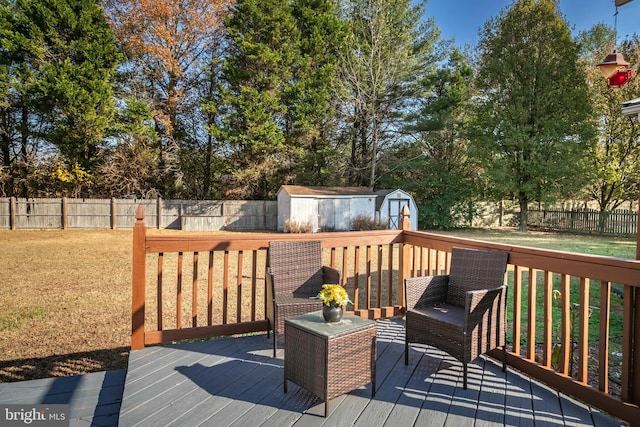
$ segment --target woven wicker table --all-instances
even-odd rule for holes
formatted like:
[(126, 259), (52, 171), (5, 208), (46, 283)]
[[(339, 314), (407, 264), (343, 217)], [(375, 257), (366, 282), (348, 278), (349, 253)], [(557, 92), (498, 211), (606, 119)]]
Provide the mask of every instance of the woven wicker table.
[(286, 319), (284, 323), (285, 341), (284, 376), (284, 392), (287, 393), (287, 380), (291, 381), (308, 390), (325, 401), (325, 417), (328, 417), (328, 400), (370, 383), (372, 384), (372, 396), (375, 396), (376, 322), (346, 313), (340, 322), (332, 323), (324, 322), (321, 310), (303, 315)]

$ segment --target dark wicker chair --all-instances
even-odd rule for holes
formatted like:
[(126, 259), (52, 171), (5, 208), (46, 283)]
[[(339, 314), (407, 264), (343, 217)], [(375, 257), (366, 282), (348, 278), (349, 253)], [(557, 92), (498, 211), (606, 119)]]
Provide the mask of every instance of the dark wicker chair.
[(405, 279), (405, 293), (407, 302), (405, 348), (405, 365), (408, 364), (409, 343), (418, 343), (438, 347), (463, 363), (463, 388), (467, 389), (467, 363), (495, 348), (503, 347), (503, 371), (506, 371), (506, 329), (506, 294), (505, 275), (508, 257), (507, 252), (452, 248), (450, 275), (425, 276)]
[(322, 309), (322, 302), (316, 299), (309, 299), (318, 295), (323, 284), (340, 284), (340, 274), (338, 270), (322, 265), (322, 249), (320, 241), (297, 241), (295, 242), (269, 242), (266, 278), (267, 282), (267, 305), (268, 335), (269, 331), (273, 332), (273, 343), (274, 357), (276, 357), (277, 341), (277, 335), (284, 333), (284, 319)]

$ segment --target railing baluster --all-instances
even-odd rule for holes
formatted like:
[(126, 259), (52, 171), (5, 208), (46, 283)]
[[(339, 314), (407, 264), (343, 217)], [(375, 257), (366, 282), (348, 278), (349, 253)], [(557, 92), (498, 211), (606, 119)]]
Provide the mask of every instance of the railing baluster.
[(353, 301), (354, 311), (359, 309), (359, 265), (360, 259), (359, 261), (360, 255), (360, 246), (356, 245), (354, 249), (354, 270), (353, 274), (354, 292), (354, 299)]
[(366, 284), (365, 295), (366, 303), (365, 307), (368, 311), (371, 307), (371, 246), (367, 244), (366, 249), (365, 258), (366, 256), (365, 264), (366, 262), (366, 275), (365, 280)]
[(225, 249), (224, 253), (223, 264), (223, 299), (222, 303), (223, 315), (222, 324), (228, 324), (228, 297), (229, 275), (229, 251)]
[(621, 377), (622, 383), (621, 396), (624, 401), (629, 401), (634, 397), (633, 383), (632, 379), (633, 371), (633, 358), (631, 357), (633, 349), (634, 322), (635, 288), (631, 286), (624, 285), (623, 304), (623, 326), (622, 353), (622, 372)]
[(590, 290), (589, 283), (589, 279), (582, 277), (580, 279), (580, 304), (578, 308), (579, 312), (579, 323), (578, 346), (579, 352), (578, 373), (577, 380), (585, 384), (588, 382), (588, 370), (589, 348), (589, 333), (588, 329), (589, 323), (589, 314), (590, 310), (589, 301)]
[(376, 302), (376, 306), (381, 309), (382, 305), (382, 275), (383, 269), (382, 271), (383, 263), (383, 249), (382, 245), (377, 245), (377, 275)]
[(529, 268), (528, 275), (528, 309), (527, 332), (527, 358), (532, 361), (535, 361), (536, 339), (536, 299), (537, 293), (536, 284), (536, 270), (532, 268)]
[(559, 372), (571, 377), (569, 370), (571, 340), (571, 319), (570, 286), (570, 276), (563, 273), (561, 280), (561, 291), (562, 299), (561, 310), (562, 314), (561, 333), (561, 355)]
[(236, 316), (236, 322), (240, 323), (242, 320), (242, 285), (243, 263), (243, 251), (238, 251), (237, 258), (237, 279), (236, 288), (237, 298), (236, 307), (237, 311)]
[[(348, 259), (348, 247), (343, 247), (342, 250), (342, 266), (341, 279), (342, 283), (341, 283), (345, 288), (347, 284), (348, 267), (347, 263)], [(355, 311), (355, 307), (354, 305), (354, 309)]]
[(182, 324), (182, 281), (183, 259), (183, 252), (179, 252), (178, 255), (177, 288), (176, 299), (176, 328), (181, 330)]
[(158, 254), (157, 280), (157, 326), (158, 330), (163, 330), (163, 309), (162, 288), (163, 266), (163, 261), (164, 255), (162, 252)]
[(611, 283), (606, 281), (600, 281), (600, 305), (599, 328), (599, 349), (598, 353), (599, 363), (599, 390), (605, 393), (609, 393), (609, 382), (608, 378), (609, 372), (609, 335), (611, 288)]
[[(387, 288), (388, 293), (388, 297), (387, 301), (389, 306), (393, 306), (393, 273), (394, 267), (393, 269), (394, 257), (394, 245), (389, 243), (388, 248), (388, 265), (387, 274), (388, 284), (387, 282), (388, 290)], [(404, 284), (400, 285), (404, 287)]]
[(192, 289), (192, 327), (197, 327), (198, 307), (197, 291), (198, 289), (198, 252), (193, 252), (193, 266)]
[(214, 260), (214, 251), (209, 251), (208, 275), (207, 280), (207, 322), (210, 327), (213, 323), (213, 282)]
[(513, 304), (513, 352), (519, 356), (521, 352), (520, 347), (521, 325), (521, 303), (522, 299), (521, 280), (521, 274), (522, 268), (516, 265), (514, 269), (514, 281)]
[(551, 361), (554, 341), (553, 343), (553, 276), (552, 272), (546, 271), (544, 273), (544, 304), (543, 311), (544, 309), (543, 354), (543, 365), (549, 369), (551, 366)]
[(252, 253), (252, 270), (251, 293), (252, 291), (251, 300), (251, 321), (256, 321), (256, 307), (257, 303), (256, 301), (257, 295), (256, 297), (257, 291), (257, 271), (258, 255), (258, 251), (253, 250)]

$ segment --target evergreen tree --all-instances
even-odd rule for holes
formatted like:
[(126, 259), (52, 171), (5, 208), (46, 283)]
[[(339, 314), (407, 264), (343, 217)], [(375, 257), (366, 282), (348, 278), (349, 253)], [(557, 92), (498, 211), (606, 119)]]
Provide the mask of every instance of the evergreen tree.
[(518, 200), (520, 207), (520, 230), (526, 230), (528, 202), (543, 201), (576, 193), (584, 184), (586, 154), (593, 141), (593, 125), (584, 70), (579, 61), (577, 45), (571, 37), (569, 25), (559, 13), (556, 0), (518, 0), (501, 12), (500, 16), (486, 23), (479, 43), (480, 50), (479, 71), (477, 83), (480, 93), (474, 132), (472, 139), (475, 155), (481, 160), (490, 186), (498, 198), (512, 196)]
[(332, 113), (331, 90), (335, 76), (336, 50), (340, 40), (341, 28), (332, 2), (325, 0), (299, 0), (288, 2), (269, 0), (242, 0), (237, 3), (227, 24), (229, 35), (229, 50), (220, 78), (221, 83), (218, 98), (211, 102), (219, 119), (210, 129), (218, 144), (218, 152), (227, 153), (226, 186), (234, 197), (255, 198), (273, 198), (282, 183), (310, 184), (322, 184), (331, 174), (327, 166), (332, 151), (327, 138)]
[[(98, 151), (106, 135), (106, 130), (111, 123), (114, 109), (113, 86), (115, 71), (121, 57), (113, 36), (105, 20), (100, 4), (94, 0), (18, 0), (2, 4), (3, 71), (7, 78), (3, 98), (2, 111), (4, 131), (3, 160), (4, 164), (16, 162), (35, 168), (34, 162), (39, 158), (28, 150), (35, 150), (44, 140), (58, 149), (64, 163), (58, 161), (58, 176), (85, 176), (94, 172), (99, 162)], [(21, 154), (11, 159), (11, 149), (5, 150), (6, 145), (18, 147)], [(20, 192), (30, 191), (25, 185)]]
[(106, 135), (106, 130), (112, 122), (114, 111), (114, 94), (113, 87), (116, 69), (122, 58), (114, 37), (106, 21), (100, 4), (95, 0), (22, 0), (18, 2), (30, 19), (34, 36), (40, 39), (46, 52), (46, 61), (39, 66), (41, 100), (49, 115), (50, 127), (45, 137), (60, 150), (64, 159), (71, 164), (77, 164), (90, 173), (98, 162), (98, 150)]
[(345, 33), (344, 23), (339, 19), (336, 2), (332, 0), (294, 0), (292, 13), (300, 33), (298, 52), (292, 83), (289, 88), (286, 98), (288, 121), (292, 126), (284, 133), (287, 145), (291, 150), (291, 166), (284, 169), (291, 178), (284, 183), (295, 183), (301, 185), (331, 185), (341, 183), (335, 166), (340, 164), (339, 155), (331, 141), (336, 123), (336, 109), (335, 88), (339, 55), (339, 51), (343, 45)]

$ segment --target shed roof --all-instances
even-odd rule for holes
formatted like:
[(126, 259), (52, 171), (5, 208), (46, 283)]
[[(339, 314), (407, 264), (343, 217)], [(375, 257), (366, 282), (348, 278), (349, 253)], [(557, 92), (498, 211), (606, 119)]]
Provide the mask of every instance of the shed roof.
[(376, 210), (380, 210), (382, 204), (387, 196), (392, 193), (398, 191), (406, 195), (411, 199), (413, 199), (413, 197), (408, 193), (401, 189), (382, 189), (375, 192), (377, 196), (376, 201)]
[(335, 187), (313, 186), (282, 185), (281, 189), (291, 195), (308, 196), (376, 196), (376, 193), (366, 187)]

